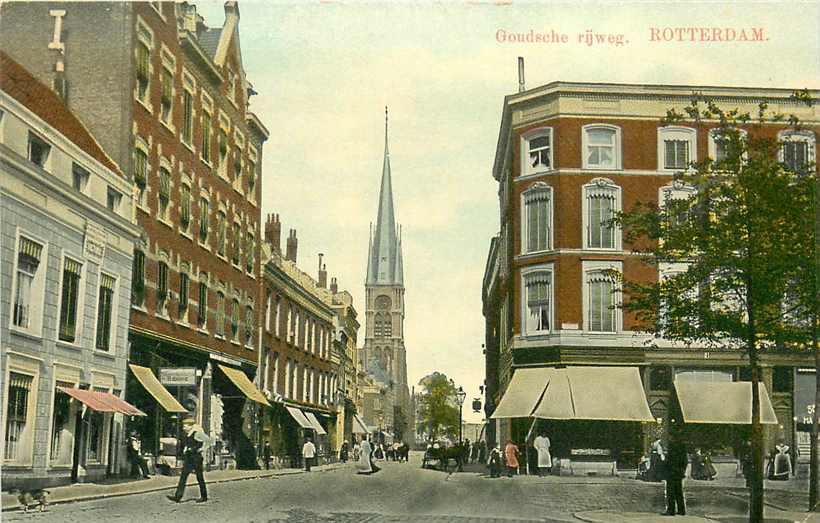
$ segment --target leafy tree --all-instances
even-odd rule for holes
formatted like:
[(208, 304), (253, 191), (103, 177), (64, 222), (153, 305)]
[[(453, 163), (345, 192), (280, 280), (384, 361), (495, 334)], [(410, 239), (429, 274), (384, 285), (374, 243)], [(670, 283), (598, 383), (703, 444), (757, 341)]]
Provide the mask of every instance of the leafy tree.
[(458, 433), (459, 419), (459, 411), (455, 403), (456, 389), (453, 383), (445, 374), (435, 372), (420, 380), (419, 384), (422, 388), (419, 399), (417, 427), (419, 433), (426, 433), (434, 440), (443, 434), (453, 438)]
[[(813, 215), (808, 186), (813, 184), (815, 177), (792, 171), (778, 161), (779, 143), (764, 126), (774, 122), (784, 122), (783, 116), (767, 113), (767, 104), (760, 103), (756, 117), (736, 110), (725, 111), (701, 95), (695, 95), (683, 114), (671, 109), (663, 122), (670, 124), (684, 121), (699, 128), (714, 128), (721, 151), (717, 159), (705, 159), (674, 175), (674, 184), (682, 191), (658, 205), (642, 204), (616, 218), (624, 227), (629, 242), (645, 255), (645, 261), (663, 271), (657, 282), (625, 281), (623, 287), (627, 299), (623, 307), (634, 314), (642, 329), (661, 337), (688, 345), (743, 349), (751, 371), (752, 401), (752, 471), (750, 485), (750, 522), (763, 521), (763, 456), (759, 393), (760, 371), (758, 361), (761, 352), (787, 344), (805, 343), (807, 334), (788, 307), (790, 291), (795, 290), (796, 310), (817, 310), (817, 292), (810, 295), (801, 286), (816, 275), (816, 269), (808, 267), (806, 215)], [(796, 117), (789, 118), (787, 126), (799, 126)]]

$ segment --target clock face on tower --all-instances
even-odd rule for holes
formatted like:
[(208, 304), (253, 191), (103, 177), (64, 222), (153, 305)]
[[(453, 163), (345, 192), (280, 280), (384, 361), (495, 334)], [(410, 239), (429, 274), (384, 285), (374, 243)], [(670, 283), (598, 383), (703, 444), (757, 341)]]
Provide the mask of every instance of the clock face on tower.
[(388, 296), (384, 295), (379, 295), (375, 300), (374, 305), (376, 310), (389, 310), (391, 306), (391, 300)]

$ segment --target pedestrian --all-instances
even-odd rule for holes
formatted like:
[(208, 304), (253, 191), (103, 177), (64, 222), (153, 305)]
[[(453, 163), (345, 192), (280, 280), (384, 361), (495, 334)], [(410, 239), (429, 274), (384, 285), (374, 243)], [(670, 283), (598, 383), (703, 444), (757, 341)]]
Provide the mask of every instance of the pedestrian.
[(538, 464), (537, 462), (539, 476), (542, 476), (546, 474), (551, 473), (552, 461), (550, 450), (551, 443), (544, 430), (534, 440), (533, 445), (538, 455)]
[(490, 452), (488, 462), (488, 466), (490, 473), (490, 478), (496, 478), (500, 477), (502, 461), (502, 456), (500, 446), (495, 446)]
[(349, 454), (349, 445), (347, 440), (345, 440), (342, 445), (340, 449), (340, 461), (345, 464), (348, 460)]
[(353, 460), (355, 461), (359, 461), (360, 457), (361, 449), (359, 441), (354, 439), (353, 452)]
[(370, 443), (366, 438), (362, 440), (360, 447), (358, 464), (357, 467), (358, 469), (357, 474), (371, 474), (376, 472), (381, 469), (377, 468), (372, 460), (372, 448)]
[(196, 503), (202, 503), (208, 500), (206, 484), (203, 473), (203, 468), (204, 454), (210, 445), (210, 440), (201, 427), (195, 423), (193, 418), (188, 417), (183, 420), (183, 430), (184, 434), (182, 442), (183, 448), (183, 465), (175, 495), (167, 497), (172, 501), (179, 503), (184, 493), (188, 477), (192, 471), (195, 473), (200, 492), (200, 497)]
[(302, 451), (306, 471), (309, 472), (311, 471), (311, 466), (316, 455), (316, 448), (312, 441), (310, 437), (306, 437), (305, 440)]
[(486, 464), (487, 452), (487, 447), (486, 442), (482, 440), (479, 444), (479, 462), (482, 464)]
[(517, 446), (511, 441), (513, 440), (508, 440), (505, 448), (504, 453), (506, 461), (507, 473), (508, 477), (512, 477), (514, 473), (518, 474), (517, 473), (519, 465), (518, 460), (518, 454), (519, 450)]
[(127, 457), (132, 466), (131, 471), (132, 476), (140, 474), (143, 479), (149, 479), (149, 473), (146, 461), (141, 455), (141, 441), (136, 430), (132, 430), (128, 439), (127, 446)]
[(272, 450), (269, 442), (266, 440), (263, 449), (263, 457), (266, 471), (270, 469), (270, 465), (272, 453)]
[(651, 444), (651, 448), (649, 464), (649, 468), (647, 476), (648, 480), (654, 482), (660, 482), (665, 478), (666, 453), (660, 438), (658, 438)]
[(789, 454), (789, 446), (781, 442), (776, 447), (776, 453), (772, 461), (773, 464), (771, 473), (769, 479), (776, 480), (788, 480), (792, 473), (791, 460)]
[(686, 446), (681, 440), (681, 435), (673, 430), (670, 434), (670, 440), (666, 466), (666, 493), (667, 509), (662, 515), (670, 516), (679, 515), (685, 515), (686, 511), (685, 508), (683, 488), (683, 481), (688, 463), (688, 458)]

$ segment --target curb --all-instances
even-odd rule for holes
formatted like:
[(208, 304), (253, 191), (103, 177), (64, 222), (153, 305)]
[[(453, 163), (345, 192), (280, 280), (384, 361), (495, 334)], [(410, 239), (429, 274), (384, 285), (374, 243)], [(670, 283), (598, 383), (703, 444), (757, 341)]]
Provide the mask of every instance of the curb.
[[(154, 487), (131, 491), (123, 492), (102, 493), (63, 499), (54, 501), (47, 503), (50, 505), (57, 505), (83, 502), (156, 492), (175, 489), (177, 486), (170, 485), (168, 486)], [(268, 479), (294, 475), (305, 474), (306, 470), (298, 469), (294, 470), (286, 469), (280, 472), (265, 474), (260, 474), (243, 477), (219, 479), (206, 482), (209, 485), (257, 479)], [(16, 506), (2, 507), (0, 512), (9, 512), (20, 511), (24, 508), (18, 503)], [(314, 469), (315, 472), (327, 472), (341, 467), (331, 465), (327, 468), (321, 469)], [(192, 485), (196, 486), (195, 479)]]

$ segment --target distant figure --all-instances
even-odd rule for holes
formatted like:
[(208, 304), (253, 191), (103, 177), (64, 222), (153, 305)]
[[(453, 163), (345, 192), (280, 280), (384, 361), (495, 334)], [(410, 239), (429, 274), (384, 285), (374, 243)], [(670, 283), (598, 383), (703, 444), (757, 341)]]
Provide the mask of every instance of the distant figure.
[(683, 489), (683, 480), (688, 462), (688, 458), (686, 448), (679, 435), (673, 432), (670, 436), (669, 450), (667, 458), (666, 475), (666, 493), (667, 507), (666, 511), (663, 515), (671, 516), (676, 515), (685, 515), (686, 512), (685, 507)]
[(306, 471), (309, 472), (311, 471), (311, 466), (316, 455), (316, 450), (315, 446), (309, 437), (307, 437), (303, 446), (302, 452)]
[(551, 444), (549, 439), (546, 435), (546, 432), (542, 431), (534, 440), (533, 445), (538, 454), (538, 472), (540, 477), (551, 472), (552, 460), (550, 449)]
[(486, 464), (487, 452), (487, 447), (486, 442), (482, 440), (479, 444), (479, 452), (478, 450), (479, 455), (478, 460), (479, 458), (479, 463), (484, 464)]
[(265, 441), (263, 448), (263, 458), (266, 470), (270, 470), (270, 465), (272, 454), (272, 450), (268, 441)]
[(502, 456), (501, 451), (499, 446), (495, 446), (490, 452), (488, 462), (488, 466), (490, 473), (490, 478), (496, 478), (500, 477), (501, 470), (502, 464)]
[(696, 480), (713, 480), (716, 475), (716, 470), (712, 463), (711, 458), (708, 454), (703, 453), (701, 449), (697, 448), (692, 458), (691, 477)]
[(373, 451), (373, 459), (378, 460), (383, 460), (385, 459), (385, 455), (383, 447), (381, 443), (376, 443), (374, 448)]
[(355, 461), (359, 461), (361, 452), (360, 442), (354, 439), (353, 454), (353, 460)]
[(776, 444), (776, 453), (773, 460), (773, 465), (768, 479), (783, 481), (788, 480), (792, 473), (791, 460), (789, 454), (790, 447), (784, 443)]
[(208, 498), (206, 485), (203, 472), (203, 465), (204, 455), (210, 445), (210, 438), (204, 433), (204, 429), (195, 423), (194, 419), (189, 417), (183, 420), (183, 430), (185, 434), (183, 441), (183, 466), (177, 488), (175, 494), (167, 497), (172, 501), (179, 503), (183, 496), (187, 483), (187, 479), (191, 472), (195, 473), (200, 492), (200, 497), (197, 501), (197, 503), (207, 502)]
[(358, 463), (358, 469), (357, 473), (362, 474), (371, 474), (379, 471), (380, 469), (375, 464), (372, 459), (373, 449), (370, 442), (366, 439), (362, 440), (360, 448), (360, 457)]
[(347, 440), (345, 440), (342, 445), (340, 449), (340, 461), (345, 464), (348, 460), (349, 456), (349, 445)]
[(664, 448), (660, 438), (658, 438), (652, 443), (651, 447), (649, 463), (649, 469), (646, 475), (648, 481), (659, 482), (663, 480), (665, 476), (666, 456)]
[(512, 477), (514, 473), (517, 473), (519, 465), (518, 460), (518, 454), (519, 450), (517, 446), (511, 441), (513, 440), (508, 440), (504, 452), (506, 461), (507, 473), (508, 477)]
[(132, 430), (128, 439), (127, 450), (127, 457), (132, 466), (131, 471), (132, 476), (140, 473), (143, 479), (149, 479), (149, 472), (146, 461), (141, 455), (141, 441), (136, 430)]

